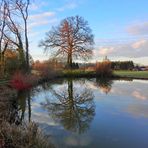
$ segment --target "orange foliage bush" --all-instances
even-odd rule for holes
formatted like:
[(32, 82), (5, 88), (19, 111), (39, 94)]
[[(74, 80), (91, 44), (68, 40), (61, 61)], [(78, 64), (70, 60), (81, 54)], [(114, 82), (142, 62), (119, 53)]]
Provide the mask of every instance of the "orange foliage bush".
[(40, 73), (38, 74), (43, 78), (48, 78), (46, 79), (51, 78), (52, 78), (56, 76), (58, 74), (56, 69), (55, 68), (54, 63), (52, 63), (48, 61), (40, 62), (41, 61), (36, 61), (33, 65), (33, 70), (35, 70)]
[(96, 75), (99, 76), (103, 77), (107, 77), (112, 75), (111, 64), (111, 62), (109, 61), (104, 61), (102, 62), (97, 62), (96, 65)]

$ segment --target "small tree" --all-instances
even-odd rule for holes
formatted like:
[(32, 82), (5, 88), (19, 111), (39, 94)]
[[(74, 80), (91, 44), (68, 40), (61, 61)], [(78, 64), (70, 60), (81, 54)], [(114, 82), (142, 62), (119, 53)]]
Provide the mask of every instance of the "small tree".
[(73, 17), (69, 17), (61, 21), (61, 22), (58, 27), (53, 27), (46, 35), (45, 39), (40, 42), (39, 46), (45, 47), (44, 48), (46, 52), (49, 49), (55, 49), (54, 54), (54, 56), (66, 56), (67, 60), (67, 66), (68, 64), (69, 68), (72, 68), (73, 58), (88, 58), (92, 54), (93, 44), (94, 44), (92, 31), (91, 30), (88, 25), (88, 22), (83, 19), (82, 17), (77, 16)]

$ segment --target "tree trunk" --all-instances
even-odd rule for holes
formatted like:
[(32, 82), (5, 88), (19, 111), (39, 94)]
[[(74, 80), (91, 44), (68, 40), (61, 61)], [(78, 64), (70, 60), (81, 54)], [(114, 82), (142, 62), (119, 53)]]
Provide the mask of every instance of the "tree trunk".
[(72, 69), (72, 50), (70, 48), (67, 59), (67, 64), (68, 68)]
[(70, 59), (69, 63), (71, 70), (72, 68), (72, 55), (71, 53), (69, 59), (70, 57), (69, 61)]
[(69, 68), (69, 55), (68, 53), (67, 60), (67, 68)]
[(29, 72), (29, 68), (30, 70), (29, 65), (29, 46), (27, 32), (27, 20), (25, 18), (24, 22), (25, 20), (25, 36), (26, 50), (26, 67), (28, 72)]
[(70, 78), (70, 80), (68, 80), (68, 94), (69, 104), (71, 109), (74, 110), (74, 104), (73, 91), (73, 82)]
[(8, 41), (5, 45), (5, 46), (3, 50), (0, 55), (1, 56), (0, 61), (1, 59), (0, 64), (1, 67), (0, 68), (1, 76), (3, 77), (5, 73), (5, 53), (7, 49), (8, 45)]
[(5, 64), (4, 55), (4, 51), (1, 56), (1, 73), (3, 77), (5, 73)]

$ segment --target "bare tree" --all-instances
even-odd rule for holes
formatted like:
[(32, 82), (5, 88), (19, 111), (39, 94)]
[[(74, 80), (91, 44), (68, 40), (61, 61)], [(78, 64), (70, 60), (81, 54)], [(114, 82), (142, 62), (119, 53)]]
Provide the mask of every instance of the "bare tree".
[(30, 2), (30, 0), (16, 0), (16, 7), (19, 11), (22, 17), (24, 24), (24, 29), (25, 43), (26, 58), (26, 64), (28, 71), (29, 69), (29, 49), (28, 34), (27, 24), (28, 14), (28, 9)]
[(20, 65), (21, 67), (25, 65), (28, 71), (29, 69), (29, 51), (28, 34), (27, 26), (28, 14), (28, 7), (30, 3), (30, 0), (3, 0), (6, 5), (6, 6), (3, 11), (4, 14), (6, 10), (7, 15), (6, 19), (8, 20), (4, 21), (3, 19), (2, 23), (6, 26), (7, 26), (7, 30), (9, 31), (9, 34), (6, 33), (3, 28), (0, 30), (2, 35), (2, 37), (4, 37), (12, 44), (14, 48), (16, 48), (19, 53), (20, 63)]
[(10, 43), (8, 39), (6, 38), (5, 37), (5, 33), (7, 30), (7, 13), (8, 15), (7, 10), (7, 6), (8, 6), (6, 1), (4, 0), (2, 0), (0, 4), (0, 72), (2, 77), (4, 73), (4, 66), (5, 62), (4, 61), (4, 57), (6, 50), (8, 47)]
[(45, 39), (40, 42), (39, 46), (45, 47), (44, 48), (46, 52), (49, 49), (56, 49), (55, 53), (53, 54), (56, 56), (65, 56), (66, 54), (67, 59), (67, 63), (70, 68), (72, 68), (73, 57), (74, 58), (87, 58), (91, 55), (93, 47), (94, 42), (93, 39), (93, 35), (91, 30), (88, 25), (88, 22), (83, 19), (82, 17), (76, 16), (74, 17), (69, 17), (61, 21), (60, 25), (56, 27), (53, 27), (46, 35)]

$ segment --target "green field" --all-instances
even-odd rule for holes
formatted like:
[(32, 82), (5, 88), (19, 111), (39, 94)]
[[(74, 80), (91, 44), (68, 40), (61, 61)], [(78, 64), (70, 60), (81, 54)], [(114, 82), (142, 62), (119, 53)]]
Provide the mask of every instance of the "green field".
[(116, 76), (124, 78), (131, 78), (144, 79), (148, 79), (148, 71), (115, 71), (113, 72), (114, 76)]
[[(148, 79), (148, 71), (122, 71), (118, 70), (120, 71), (113, 71), (113, 74), (116, 79), (116, 77), (125, 78), (131, 78), (144, 79)], [(96, 76), (95, 71), (91, 71), (77, 70), (64, 70), (63, 72), (63, 76), (66, 77), (90, 77), (90, 76), (94, 77)]]

